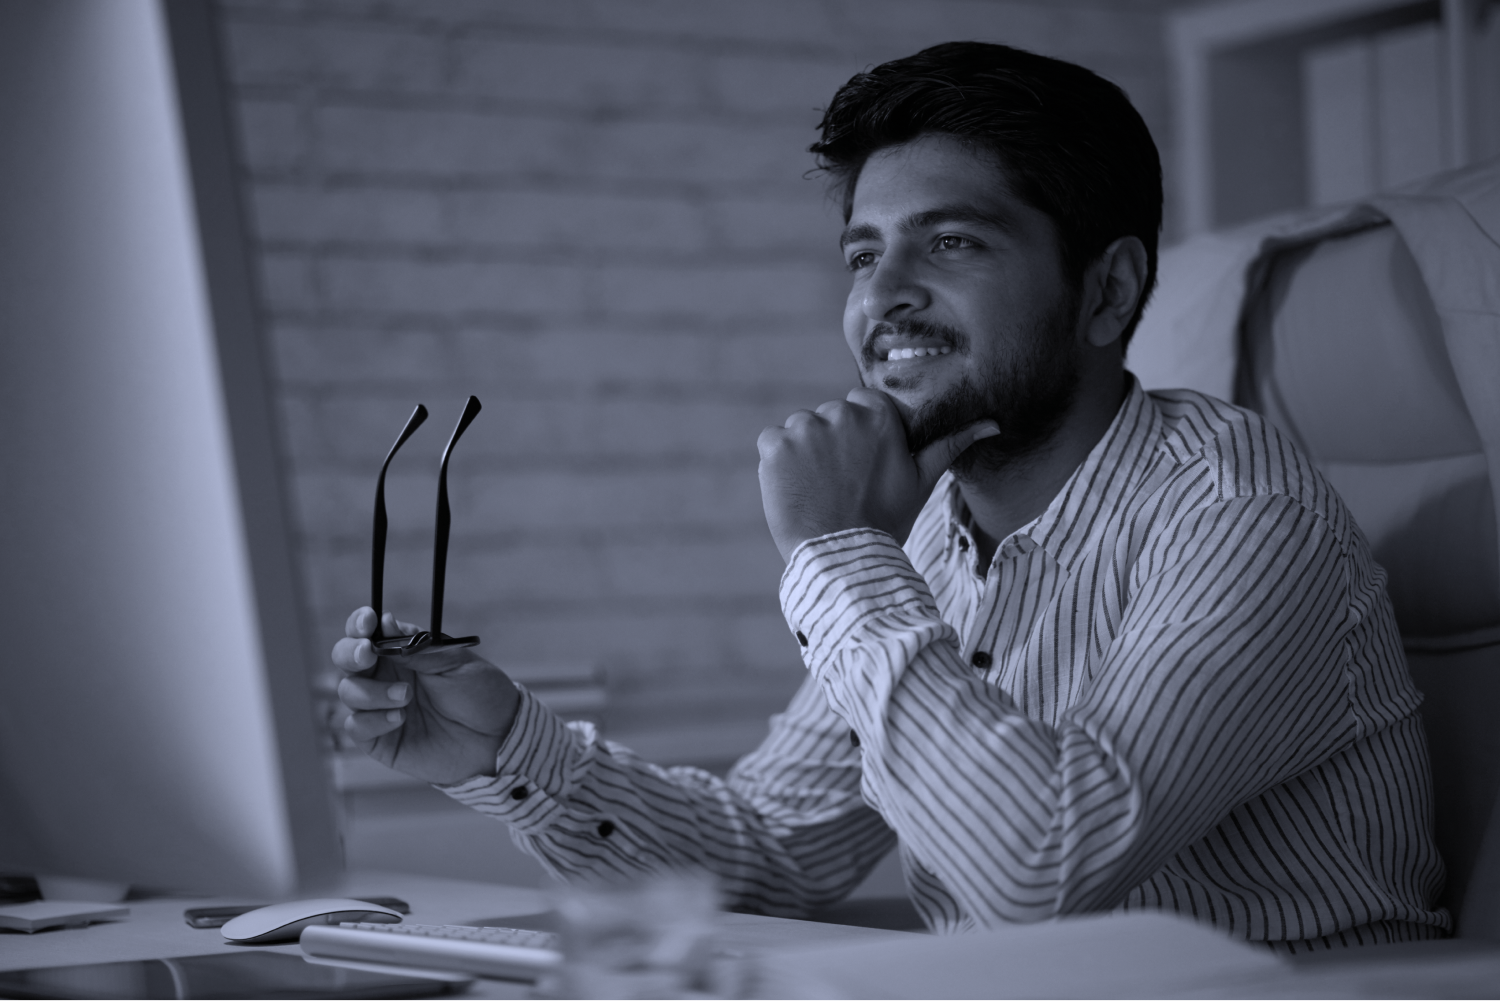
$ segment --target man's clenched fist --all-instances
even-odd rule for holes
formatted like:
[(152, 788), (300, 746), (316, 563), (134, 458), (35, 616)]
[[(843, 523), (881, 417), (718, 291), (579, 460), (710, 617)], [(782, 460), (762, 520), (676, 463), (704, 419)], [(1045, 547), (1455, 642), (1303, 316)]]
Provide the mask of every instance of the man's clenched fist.
[(768, 526), (784, 561), (803, 542), (829, 533), (855, 528), (875, 528), (903, 542), (942, 472), (974, 441), (1000, 433), (994, 421), (980, 421), (912, 456), (903, 424), (894, 402), (881, 391), (862, 388), (851, 391), (845, 401), (824, 403), (816, 412), (797, 411), (781, 427), (766, 428), (758, 438), (760, 483)]

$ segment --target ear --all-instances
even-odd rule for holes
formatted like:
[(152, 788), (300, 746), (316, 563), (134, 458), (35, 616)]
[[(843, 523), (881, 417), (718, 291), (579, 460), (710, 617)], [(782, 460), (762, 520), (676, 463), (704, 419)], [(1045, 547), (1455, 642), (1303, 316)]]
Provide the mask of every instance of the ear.
[(1089, 310), (1084, 319), (1084, 333), (1087, 343), (1095, 347), (1105, 347), (1119, 340), (1134, 314), (1145, 287), (1147, 272), (1147, 255), (1143, 244), (1136, 236), (1125, 236), (1113, 241), (1087, 269), (1084, 282)]

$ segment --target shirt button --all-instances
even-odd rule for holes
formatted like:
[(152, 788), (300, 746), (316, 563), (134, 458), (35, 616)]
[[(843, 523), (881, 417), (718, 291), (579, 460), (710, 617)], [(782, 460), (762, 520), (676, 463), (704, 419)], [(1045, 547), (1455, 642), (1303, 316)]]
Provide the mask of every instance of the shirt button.
[(808, 647), (809, 641), (803, 632), (799, 630), (795, 634), (796, 638), (802, 647)]
[(851, 730), (849, 733), (849, 740), (852, 746), (856, 748), (860, 747), (860, 739), (858, 735), (855, 731)]
[(524, 800), (529, 796), (529, 791), (524, 785), (515, 787), (511, 792), (511, 797), (518, 801)]
[(597, 827), (597, 833), (602, 838), (608, 838), (615, 830), (615, 824), (609, 820), (604, 820), (599, 823)]
[(988, 652), (982, 651), (975, 651), (971, 657), (971, 664), (976, 668), (981, 670), (988, 669), (992, 663), (992, 656)]

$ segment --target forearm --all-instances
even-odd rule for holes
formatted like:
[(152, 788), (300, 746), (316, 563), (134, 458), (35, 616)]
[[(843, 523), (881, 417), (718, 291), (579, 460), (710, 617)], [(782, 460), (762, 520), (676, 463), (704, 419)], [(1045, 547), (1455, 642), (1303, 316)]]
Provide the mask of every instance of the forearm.
[[(989, 925), (1113, 907), (1177, 851), (1213, 827), (1235, 804), (1304, 768), (1343, 737), (1338, 606), (1327, 590), (1279, 601), (1278, 619), (1253, 604), (1276, 588), (1203, 602), (1213, 616), (1175, 618), (1143, 613), (1097, 647), (1089, 688), (1050, 723), (1024, 714), (1003, 688), (989, 683), (964, 660), (953, 631), (939, 617), (926, 583), (887, 536), (854, 531), (816, 541), (793, 556), (781, 593), (790, 625), (808, 638), (806, 662), (833, 707), (860, 736), (866, 792), (911, 852), (941, 880), (976, 923)], [(1324, 580), (1323, 569), (1304, 575), (1296, 564), (1337, 561), (1317, 526), (1299, 536), (1289, 520), (1285, 580)], [(1172, 573), (1142, 582), (1134, 596), (1140, 610), (1183, 607), (1169, 591), (1184, 575)], [(1248, 655), (1247, 629), (1298, 638), (1305, 645), (1295, 660), (1267, 649)]]
[(623, 746), (600, 739), (590, 724), (564, 725), (527, 694), (514, 729), (498, 756), (496, 777), (479, 777), (444, 789), (455, 798), (510, 825), (514, 839), (557, 878), (629, 877), (681, 866), (701, 867), (715, 874), (730, 906), (764, 913), (796, 915), (844, 896), (891, 844), (891, 836), (881, 819), (855, 798), (817, 816), (779, 800), (770, 779), (780, 758), (775, 746), (757, 752), (764, 768), (760, 774), (724, 780), (693, 767), (662, 768), (643, 761)]

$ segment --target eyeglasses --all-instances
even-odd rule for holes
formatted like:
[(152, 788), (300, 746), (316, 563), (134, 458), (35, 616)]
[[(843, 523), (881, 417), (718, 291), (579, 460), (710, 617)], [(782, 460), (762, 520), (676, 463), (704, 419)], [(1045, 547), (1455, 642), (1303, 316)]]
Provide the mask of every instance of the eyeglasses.
[(426, 408), (419, 403), (383, 462), (377, 481), (372, 551), (371, 604), (376, 616), (376, 627), (371, 640), (380, 656), (409, 655), (431, 647), (461, 647), (478, 645), (478, 636), (450, 637), (441, 632), (447, 551), (451, 522), (446, 480), (450, 456), (459, 438), (481, 410), (480, 400), (471, 395), (442, 455), (439, 473), (433, 564), (430, 628), (410, 636), (382, 637), (380, 624), (383, 598), (383, 574), (387, 526), (387, 518), (384, 495), (386, 473), (393, 457), (410, 436), (418, 429), (428, 416)]

